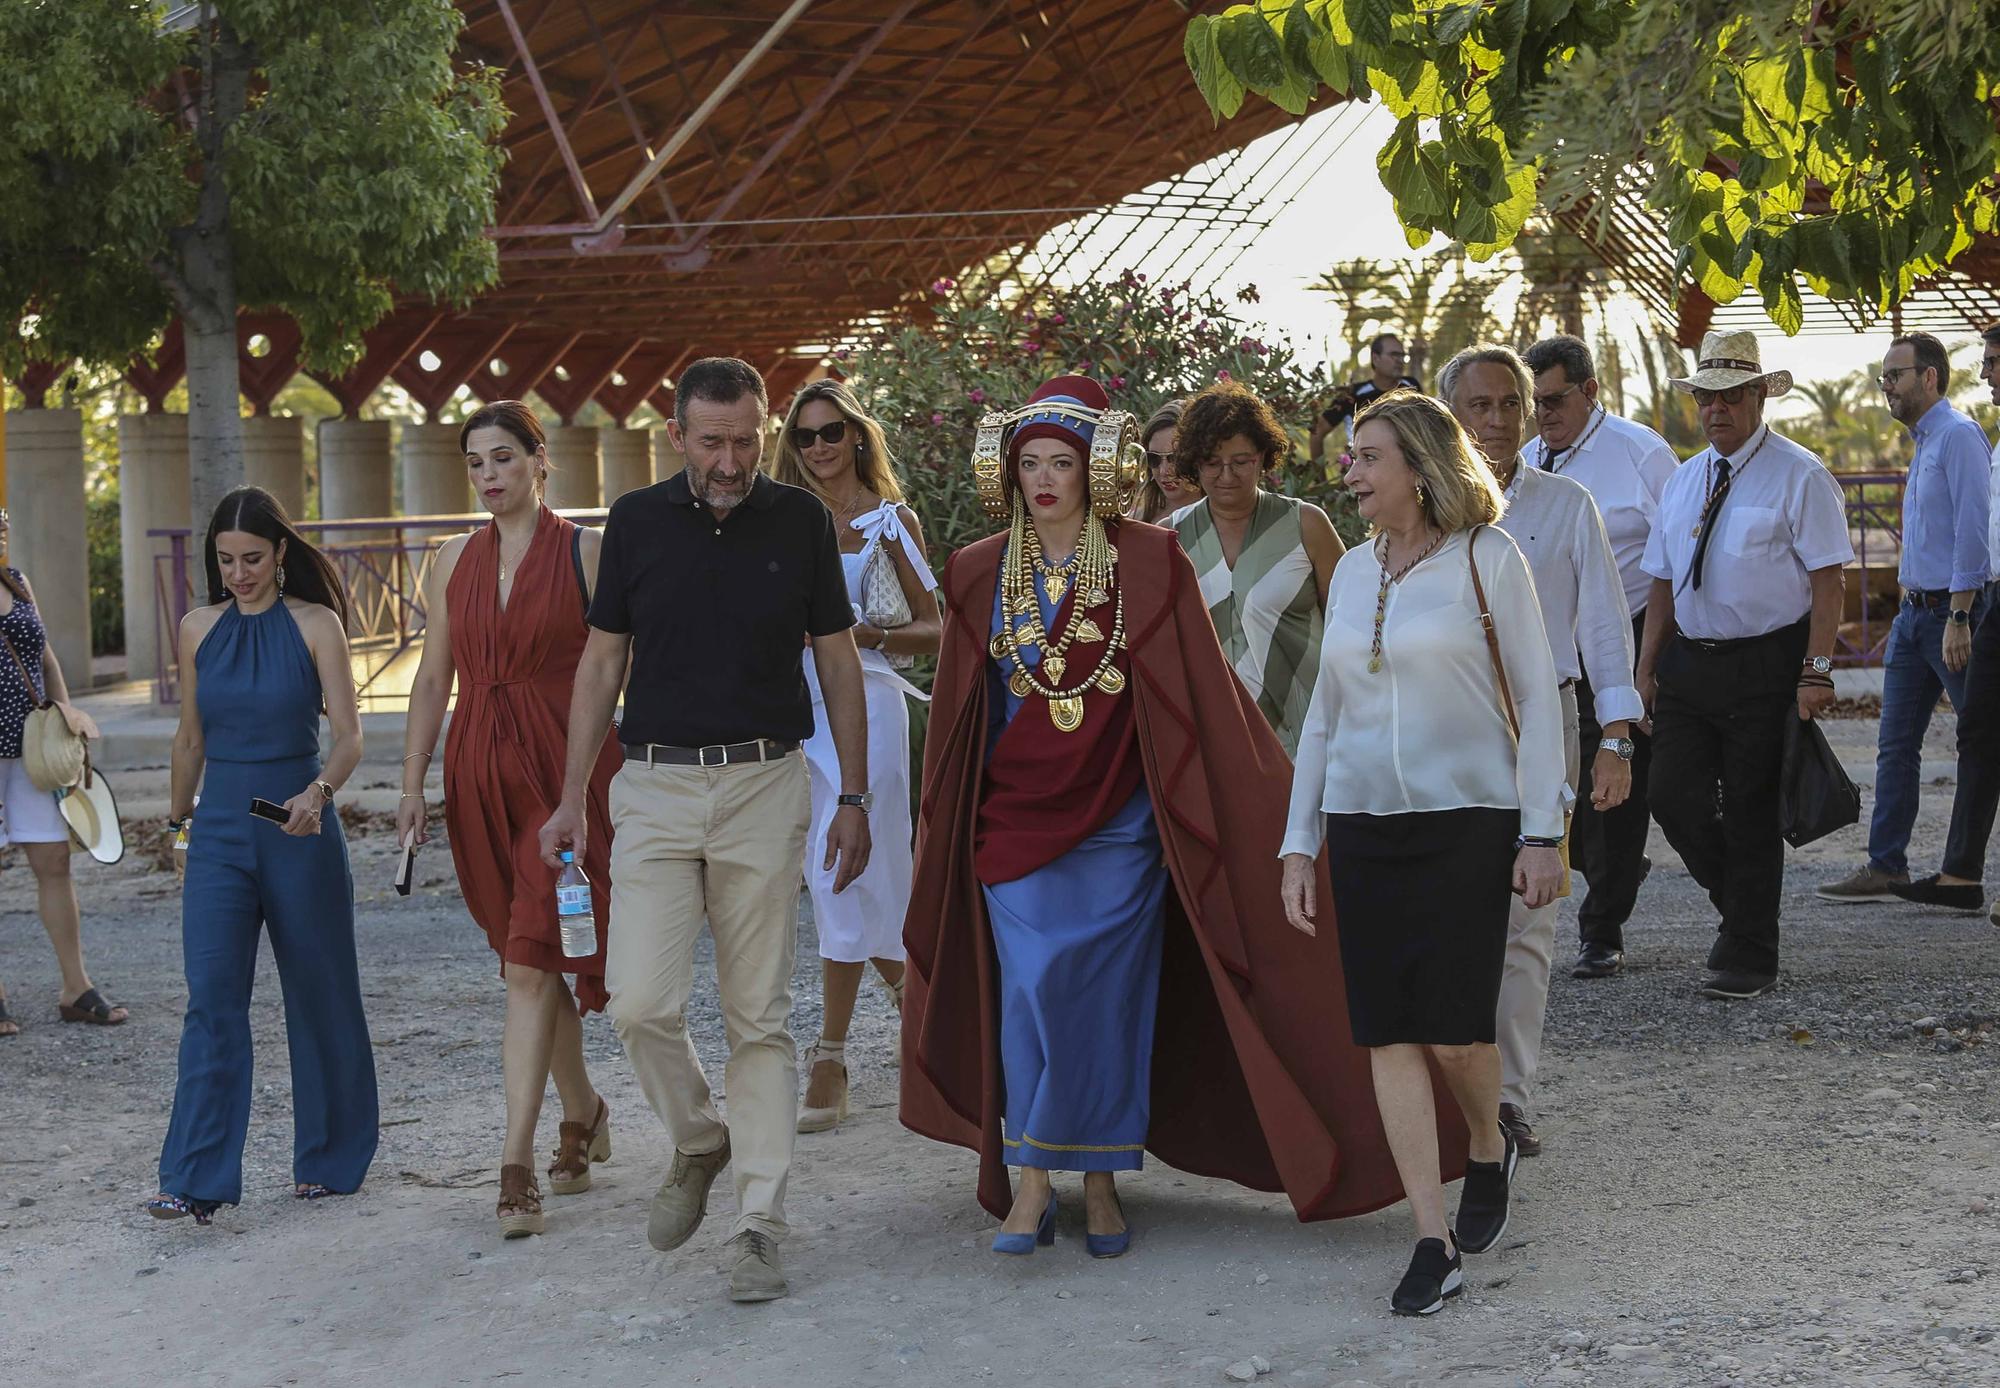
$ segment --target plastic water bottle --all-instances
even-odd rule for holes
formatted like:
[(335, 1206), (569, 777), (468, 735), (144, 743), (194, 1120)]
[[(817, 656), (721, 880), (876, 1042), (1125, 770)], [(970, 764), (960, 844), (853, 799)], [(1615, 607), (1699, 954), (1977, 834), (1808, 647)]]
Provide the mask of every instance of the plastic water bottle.
[(597, 934), (593, 915), (591, 885), (585, 874), (575, 862), (573, 852), (565, 851), (561, 855), (564, 866), (557, 880), (556, 893), (562, 952), (568, 958), (583, 958), (595, 955), (597, 948)]

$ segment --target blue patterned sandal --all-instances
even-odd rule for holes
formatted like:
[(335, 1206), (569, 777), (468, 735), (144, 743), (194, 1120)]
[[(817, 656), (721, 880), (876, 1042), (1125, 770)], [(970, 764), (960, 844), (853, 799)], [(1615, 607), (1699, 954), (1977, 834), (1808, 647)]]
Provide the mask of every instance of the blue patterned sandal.
[(155, 1218), (164, 1221), (192, 1216), (197, 1226), (211, 1225), (213, 1215), (223, 1202), (194, 1199), (162, 1192), (144, 1203), (143, 1208)]

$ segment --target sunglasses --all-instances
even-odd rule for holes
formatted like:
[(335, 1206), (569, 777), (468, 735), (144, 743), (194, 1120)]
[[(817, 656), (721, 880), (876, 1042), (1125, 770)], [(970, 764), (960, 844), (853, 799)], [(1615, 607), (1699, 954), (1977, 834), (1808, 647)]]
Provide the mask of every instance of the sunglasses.
[(836, 420), (816, 429), (795, 426), (789, 430), (789, 437), (793, 446), (802, 453), (811, 447), (817, 441), (831, 445), (840, 443), (845, 436), (847, 425), (846, 420)]
[(1580, 388), (1580, 384), (1572, 384), (1562, 391), (1546, 395), (1534, 396), (1532, 402), (1536, 413), (1546, 413), (1559, 407), (1566, 398)]
[(1146, 449), (1145, 456), (1148, 469), (1155, 469), (1165, 466), (1171, 462), (1174, 455), (1170, 452), (1158, 452)]
[(1692, 393), (1698, 407), (1706, 407), (1718, 401), (1733, 407), (1741, 404), (1748, 396), (1752, 388), (1748, 383), (1723, 390), (1694, 389)]

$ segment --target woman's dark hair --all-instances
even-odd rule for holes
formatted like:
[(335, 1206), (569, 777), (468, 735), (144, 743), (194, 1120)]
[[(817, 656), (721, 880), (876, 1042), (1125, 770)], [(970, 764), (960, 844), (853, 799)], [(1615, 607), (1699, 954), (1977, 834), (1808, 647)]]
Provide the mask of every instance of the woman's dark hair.
[(501, 428), (513, 436), (528, 453), (532, 454), (547, 447), (545, 433), (537, 417), (523, 402), (516, 400), (500, 400), (483, 405), (463, 422), (459, 435), (459, 450), (466, 452), (470, 434), (479, 428), (490, 427)]
[(1175, 460), (1178, 474), (1199, 483), (1199, 466), (1227, 440), (1238, 435), (1247, 436), (1263, 456), (1263, 472), (1281, 465), (1293, 445), (1271, 407), (1239, 382), (1225, 380), (1203, 389), (1187, 404), (1179, 424)]
[(271, 543), (274, 553), (282, 542), (285, 548), (286, 595), (333, 609), (343, 628), (349, 626), (349, 604), (345, 589), (332, 564), (295, 529), (279, 501), (260, 487), (246, 486), (233, 490), (217, 505), (205, 538), (204, 557), (210, 604), (221, 603), (231, 597), (223, 582), (217, 557), (217, 536), (226, 531), (247, 533)]
[(1186, 402), (1178, 398), (1165, 401), (1145, 423), (1140, 435), (1141, 447), (1148, 445), (1155, 434), (1163, 429), (1179, 427), (1186, 407)]

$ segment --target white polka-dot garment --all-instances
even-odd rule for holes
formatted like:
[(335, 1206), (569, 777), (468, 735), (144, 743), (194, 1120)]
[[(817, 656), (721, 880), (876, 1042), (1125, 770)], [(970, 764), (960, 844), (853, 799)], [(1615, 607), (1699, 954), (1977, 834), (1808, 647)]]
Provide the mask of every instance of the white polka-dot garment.
[[(7, 571), (12, 591), (5, 595), (13, 605), (0, 619), (0, 633), (21, 660), (18, 666), (14, 656), (0, 650), (0, 758), (19, 758), (22, 754), (24, 726), (28, 714), (46, 695), (41, 656), (46, 644), (46, 632), (35, 606), (18, 595), (26, 588), (19, 571), (10, 567)], [(33, 683), (32, 693), (22, 679), (22, 664)]]

